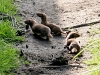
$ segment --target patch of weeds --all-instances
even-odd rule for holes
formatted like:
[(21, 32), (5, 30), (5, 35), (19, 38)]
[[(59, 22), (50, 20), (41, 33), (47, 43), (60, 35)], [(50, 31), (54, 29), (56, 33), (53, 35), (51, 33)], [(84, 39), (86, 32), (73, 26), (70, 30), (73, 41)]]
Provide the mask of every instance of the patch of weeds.
[[(100, 56), (100, 50), (99, 52), (100, 48), (100, 39), (94, 39), (96, 40), (92, 40), (92, 42), (95, 41), (95, 43), (89, 47), (88, 48), (88, 49), (91, 53), (93, 55), (92, 59), (90, 59), (87, 61), (85, 62), (89, 65), (91, 65), (91, 64), (93, 65), (97, 65), (99, 63), (100, 59), (98, 56)], [(94, 61), (93, 62), (93, 60), (94, 60)], [(92, 62), (91, 63), (91, 61), (92, 61)]]
[[(92, 58), (85, 61), (82, 61), (89, 66), (88, 70), (89, 69), (87, 72), (86, 71), (84, 75), (100, 75), (100, 38), (91, 38), (90, 43), (89, 41), (87, 45), (84, 49), (83, 47), (83, 51), (82, 49), (81, 52), (79, 52), (74, 58), (75, 58), (79, 55), (81, 54), (79, 53), (81, 53), (85, 50), (89, 50), (90, 54), (91, 52)], [(100, 29), (94, 31), (98, 34), (99, 34), (100, 30)]]
[(17, 50), (11, 46), (11, 44), (17, 41), (21, 41), (23, 40), (22, 36), (16, 36), (17, 29), (14, 27), (12, 27), (12, 24), (14, 24), (13, 26), (17, 24), (15, 23), (17, 22), (13, 21), (13, 17), (11, 16), (14, 16), (16, 13), (16, 9), (14, 4), (13, 6), (13, 0), (0, 0), (0, 75), (14, 75), (13, 73), (15, 72), (13, 71), (17, 69), (20, 64), (22, 62), (20, 62), (21, 60), (19, 59), (19, 55)]
[(98, 34), (100, 34), (100, 26), (97, 30), (93, 29), (92, 29), (89, 31), (91, 36)]
[(17, 14), (16, 13), (15, 5), (13, 5), (13, 0), (0, 0), (0, 13), (5, 13), (11, 15)]
[(88, 61), (84, 61), (84, 64), (85, 62), (88, 66), (89, 64), (89, 73), (88, 71), (89, 75), (100, 75), (100, 38), (96, 39), (94, 39), (93, 41), (93, 38), (91, 42), (95, 42), (94, 41), (96, 42), (93, 44), (88, 48), (87, 49), (91, 52), (92, 56), (92, 58), (87, 60)]
[(25, 63), (24, 64), (27, 66), (31, 63), (27, 60), (23, 62)]
[(97, 30), (93, 30), (93, 32), (97, 33), (95, 34), (100, 34), (100, 26)]
[(22, 39), (22, 37), (20, 36), (16, 36), (16, 32), (17, 32), (15, 28), (13, 27), (11, 27), (10, 23), (11, 25), (10, 21), (5, 21), (7, 22), (2, 21), (0, 24), (0, 39), (3, 39), (9, 42), (10, 42), (14, 41), (12, 42), (17, 41), (21, 41)]
[(18, 60), (19, 55), (17, 54), (17, 50), (13, 48), (10, 44), (5, 43), (4, 40), (0, 40), (0, 75), (6, 75), (7, 72), (7, 75), (10, 75), (11, 72), (10, 71), (17, 68), (19, 64), (19, 58)]

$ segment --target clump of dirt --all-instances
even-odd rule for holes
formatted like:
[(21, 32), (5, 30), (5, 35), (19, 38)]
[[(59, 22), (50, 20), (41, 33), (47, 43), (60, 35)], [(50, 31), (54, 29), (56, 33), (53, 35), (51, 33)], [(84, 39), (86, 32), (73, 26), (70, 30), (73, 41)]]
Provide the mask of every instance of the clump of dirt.
[(50, 65), (58, 65), (59, 66), (64, 65), (68, 65), (68, 60), (66, 58), (62, 57), (57, 57), (59, 58), (56, 58), (52, 61)]
[[(20, 13), (16, 14), (22, 18), (20, 22), (23, 24), (21, 30), (24, 31), (27, 29), (27, 25), (26, 28), (24, 22), (29, 17), (34, 19), (39, 23), (41, 23), (41, 19), (37, 16), (36, 15), (37, 12), (43, 12), (47, 14), (48, 21), (49, 21), (58, 25), (65, 31), (69, 33), (70, 32), (66, 30), (76, 31), (83, 35), (76, 39), (79, 43), (81, 47), (87, 45), (85, 44), (89, 41), (87, 39), (89, 36), (87, 32), (88, 31), (92, 28), (98, 28), (100, 23), (100, 22), (95, 22), (100, 20), (99, 13), (100, 15), (100, 5), (99, 7), (100, 2), (97, 0), (91, 0), (93, 1), (87, 0), (69, 0), (71, 1), (64, 0), (60, 1), (62, 0), (15, 0), (15, 2), (18, 7), (19, 8), (17, 8), (19, 12)], [(44, 40), (42, 39), (38, 36), (34, 36), (31, 30), (27, 30), (27, 32), (25, 32), (24, 36), (26, 40), (26, 41), (20, 43), (16, 43), (17, 48), (21, 50), (23, 55), (27, 58), (24, 59), (30, 62), (30, 64), (29, 65), (25, 65), (25, 64), (21, 66), (16, 70), (15, 75), (24, 75), (22, 74), (31, 75), (79, 75), (83, 72), (86, 71), (86, 65), (81, 63), (81, 61), (90, 58), (88, 50), (83, 53), (83, 57), (77, 57), (77, 58), (73, 60), (74, 54), (69, 54), (67, 49), (64, 49), (64, 40), (66, 37), (66, 35), (59, 36), (55, 36), (49, 41)], [(65, 58), (63, 60), (59, 60), (61, 57)], [(95, 23), (93, 25), (89, 25), (87, 24), (92, 24), (91, 22)], [(18, 30), (18, 35), (20, 34), (22, 35)], [(63, 65), (61, 65), (62, 64), (61, 61), (63, 61)], [(60, 65), (57, 65), (55, 63), (59, 64), (60, 63)], [(54, 65), (49, 65), (52, 64)]]

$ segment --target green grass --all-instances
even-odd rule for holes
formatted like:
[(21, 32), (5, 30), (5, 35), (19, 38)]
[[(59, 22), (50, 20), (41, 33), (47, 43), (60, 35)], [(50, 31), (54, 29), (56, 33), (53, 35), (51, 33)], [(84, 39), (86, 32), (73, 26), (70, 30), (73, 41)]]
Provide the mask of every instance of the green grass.
[(11, 15), (17, 14), (16, 13), (15, 5), (13, 5), (13, 0), (0, 0), (0, 13), (5, 13)]
[(20, 41), (22, 40), (22, 37), (16, 36), (16, 32), (17, 32), (16, 28), (15, 28), (11, 26), (11, 22), (9, 21), (4, 22), (6, 21), (2, 21), (0, 24), (0, 39), (4, 39), (4, 40), (9, 42)]
[(19, 61), (18, 57), (19, 57), (17, 53), (18, 53), (16, 49), (13, 48), (10, 44), (6, 43), (2, 40), (0, 40), (0, 75), (5, 75), (7, 74), (5, 73), (10, 74), (10, 70), (14, 69), (18, 67)]
[[(88, 75), (100, 75), (100, 38), (97, 39), (97, 38), (93, 40), (93, 38), (91, 42), (94, 42), (91, 46), (86, 49), (89, 50), (92, 56), (92, 58), (87, 60), (87, 61), (84, 61), (85, 64), (87, 64), (89, 67)], [(95, 41), (95, 42), (94, 41)]]
[(92, 36), (96, 34), (100, 34), (100, 28), (96, 28), (98, 29), (96, 31), (94, 27), (93, 29), (90, 30), (90, 35)]
[[(8, 17), (6, 20), (0, 19), (0, 75), (14, 75), (13, 73), (14, 71), (12, 70), (14, 70), (18, 67), (21, 62), (21, 60), (19, 58), (19, 52), (14, 48), (12, 44), (18, 41), (22, 41), (23, 38), (19, 36), (16, 36), (16, 31), (17, 31), (15, 27), (12, 27), (12, 21), (8, 20), (7, 21)], [(12, 17), (13, 16), (16, 14), (16, 9), (14, 5), (13, 4), (13, 0), (0, 0), (0, 14), (6, 14), (4, 15), (8, 14), (7, 15)]]
[(100, 34), (100, 28), (96, 29), (98, 30), (92, 30), (91, 29), (90, 34), (94, 36), (90, 36), (92, 37), (88, 39), (90, 40), (85, 48), (82, 49), (84, 50), (80, 50), (82, 51), (78, 53), (74, 58), (75, 58), (81, 53), (86, 50), (87, 50), (91, 53), (92, 57), (92, 58), (82, 62), (84, 62), (84, 63), (88, 65), (88, 71), (84, 73), (86, 74), (83, 75), (100, 75), (100, 38), (99, 37), (97, 38), (93, 37), (97, 34)]

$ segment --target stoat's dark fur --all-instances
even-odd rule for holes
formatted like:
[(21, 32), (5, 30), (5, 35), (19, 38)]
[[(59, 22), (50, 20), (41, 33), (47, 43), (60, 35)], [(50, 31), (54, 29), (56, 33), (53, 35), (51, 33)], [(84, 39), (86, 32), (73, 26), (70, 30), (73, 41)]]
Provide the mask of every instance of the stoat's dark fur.
[(46, 14), (44, 13), (37, 13), (37, 16), (41, 18), (42, 22), (41, 20), (41, 24), (42, 24), (49, 27), (51, 30), (51, 32), (55, 34), (56, 35), (61, 35), (61, 33), (67, 34), (63, 32), (60, 27), (52, 23), (49, 23), (47, 20)]
[(31, 19), (29, 19), (25, 21), (25, 24), (29, 25), (31, 28), (33, 32), (33, 33), (38, 35), (38, 33), (41, 37), (45, 37), (45, 35), (48, 40), (50, 40), (48, 39), (54, 36), (51, 35), (51, 31), (50, 28), (42, 24), (38, 24), (35, 20)]
[(80, 46), (76, 40), (74, 39), (80, 36), (79, 34), (75, 32), (70, 32), (72, 33), (69, 33), (65, 40), (66, 42), (64, 46), (65, 49), (67, 47), (70, 53), (75, 54), (77, 54), (80, 50)]

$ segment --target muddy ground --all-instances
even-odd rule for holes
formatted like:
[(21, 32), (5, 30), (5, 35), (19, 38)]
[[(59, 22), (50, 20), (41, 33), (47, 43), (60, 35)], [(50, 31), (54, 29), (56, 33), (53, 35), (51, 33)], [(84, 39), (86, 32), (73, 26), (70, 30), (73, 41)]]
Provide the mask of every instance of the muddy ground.
[[(36, 13), (39, 12), (43, 12), (47, 14), (48, 21), (52, 23), (54, 23), (58, 25), (66, 31), (66, 27), (68, 27), (72, 28), (71, 31), (76, 31), (76, 30), (83, 35), (76, 40), (81, 42), (80, 43), (81, 48), (82, 48), (86, 45), (88, 41), (88, 37), (92, 36), (93, 35), (89, 35), (89, 30), (99, 28), (100, 23), (100, 0), (61, 0), (15, 0), (15, 2), (18, 7), (18, 16), (22, 17), (20, 23), (22, 28), (20, 28), (25, 30), (25, 26), (24, 22), (27, 18), (31, 17), (37, 21), (38, 23), (42, 23), (41, 22), (40, 18), (36, 16)], [(15, 75), (78, 75), (82, 74), (85, 75), (87, 74), (83, 74), (88, 70), (86, 68), (87, 66), (81, 62), (84, 60), (88, 60), (86, 59), (91, 58), (90, 53), (87, 51), (83, 52), (82, 57), (77, 58), (73, 60), (72, 59), (74, 55), (68, 53), (66, 49), (64, 49), (64, 40), (66, 36), (65, 35), (59, 36), (55, 36), (49, 40), (52, 40), (50, 41), (42, 40), (42, 39), (35, 37), (32, 35), (32, 31), (31, 30), (26, 33), (25, 32), (24, 38), (25, 36), (26, 41), (21, 43), (17, 43), (16, 45), (19, 50), (22, 50), (27, 59), (30, 63), (29, 65), (23, 65), (16, 71)], [(64, 55), (64, 56), (68, 61), (68, 64), (61, 66), (51, 66), (52, 60)], [(96, 35), (95, 37), (97, 37)], [(93, 22), (95, 23), (92, 23)], [(88, 24), (89, 23), (91, 24)]]

